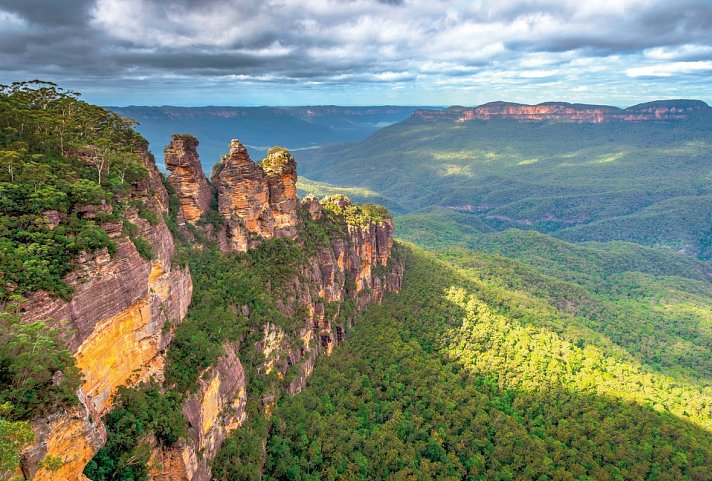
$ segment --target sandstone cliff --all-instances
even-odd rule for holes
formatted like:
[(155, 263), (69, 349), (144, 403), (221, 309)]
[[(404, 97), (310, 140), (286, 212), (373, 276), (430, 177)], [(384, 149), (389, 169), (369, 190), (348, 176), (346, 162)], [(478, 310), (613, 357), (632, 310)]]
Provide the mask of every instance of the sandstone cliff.
[[(286, 392), (293, 394), (303, 389), (319, 354), (328, 353), (345, 338), (345, 333), (355, 315), (371, 302), (381, 300), (386, 292), (399, 290), (403, 272), (402, 262), (393, 257), (393, 223), (387, 212), (372, 207), (368, 210), (351, 204), (348, 198), (341, 196), (318, 200), (312, 196), (299, 203), (296, 194), (296, 161), (286, 149), (273, 148), (261, 163), (254, 163), (241, 143), (233, 139), (228, 152), (214, 168), (212, 182), (215, 187), (219, 212), (223, 220), (216, 236), (208, 235), (224, 251), (244, 252), (258, 246), (267, 239), (278, 238), (293, 239), (308, 255), (291, 277), (277, 288), (268, 284), (264, 286), (282, 313), (301, 327), (289, 332), (269, 321), (260, 326), (256, 350), (264, 356), (264, 364), (256, 369), (261, 376), (274, 374), (285, 383)], [(202, 373), (198, 389), (183, 403), (183, 413), (190, 425), (188, 438), (173, 446), (154, 447), (152, 479), (156, 481), (208, 481), (211, 475), (210, 463), (227, 437), (246, 420), (246, 377), (237, 355), (237, 346), (229, 345), (215, 366)], [(332, 233), (308, 248), (302, 235), (310, 222)], [(278, 392), (270, 392), (261, 400), (267, 413)], [(250, 317), (249, 309), (244, 306), (235, 312)]]
[(226, 345), (224, 354), (213, 368), (208, 369), (201, 377), (197, 390), (187, 398), (183, 405), (183, 414), (191, 427), (188, 439), (180, 441), (177, 445), (169, 447), (158, 447), (153, 450), (151, 479), (165, 481), (197, 481), (210, 479), (210, 461), (214, 458), (228, 434), (242, 425), (247, 417), (245, 407), (247, 399), (245, 373), (238, 357), (236, 345)]
[[(170, 341), (172, 330), (168, 327), (178, 325), (185, 315), (191, 300), (192, 284), (188, 269), (172, 266), (175, 248), (173, 238), (161, 216), (168, 210), (168, 197), (153, 159), (146, 150), (140, 156), (150, 176), (132, 187), (131, 198), (156, 214), (155, 223), (140, 217), (137, 208), (131, 207), (125, 212), (124, 223), (136, 227), (135, 235), (143, 237), (152, 247), (152, 260), (144, 259), (126, 234), (120, 222), (105, 223), (103, 228), (115, 242), (117, 247), (113, 256), (104, 250), (82, 256), (74, 261), (74, 269), (65, 279), (75, 291), (70, 301), (53, 298), (43, 292), (33, 293), (24, 307), (23, 319), (28, 321), (49, 318), (66, 333), (66, 340), (86, 381), (78, 394), (82, 405), (68, 412), (60, 413), (34, 423), (36, 442), (24, 452), (22, 469), (27, 479), (31, 477), (36, 481), (85, 479), (81, 474), (84, 466), (106, 439), (100, 417), (110, 408), (115, 388), (162, 374), (162, 354)], [(58, 472), (38, 471), (37, 463), (46, 455), (57, 456), (64, 462)], [(100, 207), (86, 206), (85, 211), (91, 215)]]
[[(221, 223), (194, 225), (211, 207), (213, 192), (202, 172), (194, 138), (176, 135), (165, 151), (169, 180), (179, 202), (176, 219), (181, 232), (204, 232), (201, 248), (213, 242), (229, 255), (257, 247), (269, 239), (289, 239), (302, 254), (293, 274), (277, 288), (268, 280), (264, 288), (274, 298), (277, 309), (297, 327), (288, 329), (268, 321), (254, 327), (249, 345), (264, 358), (255, 375), (281, 379), (279, 386), (258, 399), (266, 414), (281, 390), (291, 395), (303, 389), (318, 354), (328, 354), (343, 340), (355, 316), (367, 305), (400, 288), (404, 266), (393, 251), (393, 222), (383, 208), (354, 206), (346, 197), (296, 199), (296, 161), (286, 149), (273, 148), (259, 165), (253, 162), (240, 142), (232, 141), (230, 150), (212, 173)], [(74, 289), (70, 300), (55, 299), (42, 292), (33, 293), (24, 307), (24, 320), (49, 319), (62, 330), (86, 381), (78, 393), (80, 405), (32, 423), (38, 440), (24, 451), (22, 469), (25, 479), (86, 481), (81, 470), (107, 439), (101, 416), (110, 411), (117, 388), (153, 378), (163, 380), (165, 354), (176, 328), (185, 317), (194, 291), (189, 269), (175, 265), (176, 243), (163, 217), (168, 218), (170, 199), (152, 157), (144, 150), (141, 158), (150, 175), (133, 186), (119, 218), (110, 215), (101, 225), (117, 246), (113, 254), (105, 250), (79, 255), (65, 281)], [(211, 476), (211, 463), (230, 433), (240, 428), (247, 419), (247, 376), (239, 357), (242, 340), (224, 344), (224, 354), (201, 374), (194, 391), (184, 393), (181, 412), (188, 423), (188, 435), (170, 447), (154, 440), (150, 471), (154, 481), (208, 481)], [(99, 220), (112, 212), (111, 204), (79, 206), (83, 216)], [(59, 458), (63, 465), (53, 473), (39, 467), (40, 461), (48, 455)], [(151, 246), (151, 254), (137, 247), (137, 237)], [(234, 313), (250, 318), (250, 310), (242, 305)]]
[(225, 229), (227, 240), (226, 250), (243, 252), (256, 245), (262, 240), (277, 237), (295, 238), (298, 219), (296, 212), (297, 201), (296, 194), (296, 164), (288, 151), (274, 150), (262, 165), (255, 164), (250, 158), (245, 147), (238, 140), (232, 140), (229, 151), (214, 168), (212, 179), (218, 194), (218, 210), (225, 220)]
[(670, 101), (657, 101), (633, 106), (625, 109), (609, 106), (573, 104), (562, 102), (548, 102), (536, 105), (528, 105), (505, 102), (492, 102), (472, 108), (454, 107), (438, 111), (430, 110), (418, 110), (413, 114), (415, 118), (427, 121), (444, 121), (465, 122), (477, 120), (484, 121), (495, 119), (509, 119), (528, 122), (540, 122), (549, 120), (585, 123), (633, 122), (684, 120), (701, 114), (711, 116), (712, 110), (705, 102), (686, 100), (672, 100)]

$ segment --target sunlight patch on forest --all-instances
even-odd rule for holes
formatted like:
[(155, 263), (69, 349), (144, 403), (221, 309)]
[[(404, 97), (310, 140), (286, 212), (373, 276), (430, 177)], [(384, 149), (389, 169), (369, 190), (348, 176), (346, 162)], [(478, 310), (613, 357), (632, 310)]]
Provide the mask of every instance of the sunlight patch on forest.
[[(575, 393), (608, 396), (650, 407), (660, 412), (668, 412), (712, 432), (712, 416), (709, 411), (712, 400), (712, 388), (684, 382), (662, 374), (650, 372), (638, 363), (628, 359), (619, 359), (603, 352), (599, 347), (585, 343), (579, 346), (546, 328), (524, 325), (519, 321), (499, 315), (488, 305), (462, 288), (452, 286), (447, 290), (446, 299), (464, 310), (465, 316), (460, 326), (452, 329), (442, 337), (447, 341), (446, 352), (470, 371), (479, 375), (497, 375), (500, 388), (512, 388), (537, 391), (560, 387)], [(626, 379), (637, 379), (636, 383), (623, 382)], [(666, 397), (665, 405), (657, 401)]]

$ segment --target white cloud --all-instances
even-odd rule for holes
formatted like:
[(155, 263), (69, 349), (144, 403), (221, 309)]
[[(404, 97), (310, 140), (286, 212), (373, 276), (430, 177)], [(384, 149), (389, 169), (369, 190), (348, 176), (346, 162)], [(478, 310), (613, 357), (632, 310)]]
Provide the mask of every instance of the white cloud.
[(698, 61), (694, 62), (674, 62), (630, 68), (625, 70), (626, 75), (630, 77), (670, 77), (681, 74), (690, 74), (706, 72), (712, 73), (712, 61)]

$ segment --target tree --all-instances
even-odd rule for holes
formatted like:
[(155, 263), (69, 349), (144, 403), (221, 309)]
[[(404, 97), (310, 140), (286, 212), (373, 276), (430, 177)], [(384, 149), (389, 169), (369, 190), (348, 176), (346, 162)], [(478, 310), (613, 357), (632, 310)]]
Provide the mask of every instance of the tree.
[(33, 440), (34, 435), (28, 423), (24, 421), (12, 421), (4, 417), (13, 410), (9, 403), (4, 403), (0, 405), (0, 479), (4, 480), (7, 479), (15, 473), (19, 466), (21, 449)]

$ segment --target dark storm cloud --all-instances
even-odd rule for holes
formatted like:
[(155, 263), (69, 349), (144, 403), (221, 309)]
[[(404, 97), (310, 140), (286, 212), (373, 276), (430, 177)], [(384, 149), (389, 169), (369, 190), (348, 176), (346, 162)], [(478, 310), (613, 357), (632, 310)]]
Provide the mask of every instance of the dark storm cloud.
[(175, 83), (184, 81), (293, 83), (301, 80), (326, 84), (419, 82), (437, 87), (494, 82), (507, 83), (568, 81), (583, 76), (601, 82), (640, 77), (700, 76), (712, 71), (706, 63), (712, 56), (712, 1), (606, 0), (594, 3), (571, 0), (489, 0), (468, 3), (437, 0), (184, 0), (3, 0), (0, 4), (0, 82), (46, 76), (56, 79), (105, 79), (107, 83), (134, 80)]

